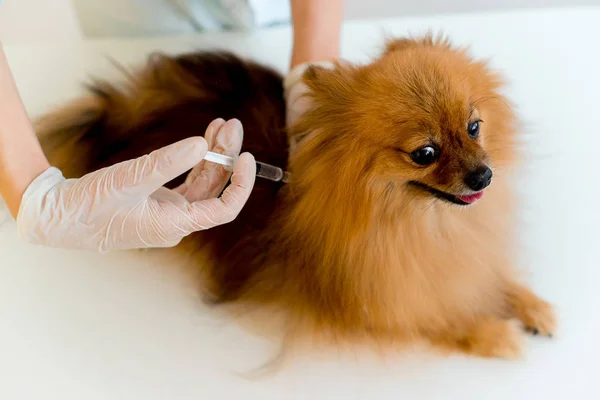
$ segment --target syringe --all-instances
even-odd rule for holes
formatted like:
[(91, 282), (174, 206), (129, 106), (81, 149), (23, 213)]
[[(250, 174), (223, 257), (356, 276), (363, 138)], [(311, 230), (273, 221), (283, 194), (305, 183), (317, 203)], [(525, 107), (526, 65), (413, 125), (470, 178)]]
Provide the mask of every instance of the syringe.
[[(256, 161), (256, 176), (264, 178), (276, 182), (280, 182), (287, 183), (289, 179), (289, 173), (284, 171), (280, 168), (272, 165)], [(231, 157), (208, 151), (205, 156), (204, 160), (222, 165), (224, 166), (226, 170), (232, 171), (235, 164), (235, 159)]]

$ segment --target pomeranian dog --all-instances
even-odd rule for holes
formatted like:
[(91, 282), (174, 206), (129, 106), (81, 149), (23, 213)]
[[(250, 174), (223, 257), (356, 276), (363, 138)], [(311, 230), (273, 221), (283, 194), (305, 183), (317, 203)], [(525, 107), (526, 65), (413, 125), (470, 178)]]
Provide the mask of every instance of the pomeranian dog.
[[(96, 81), (90, 88), (92, 94), (40, 119), (38, 127), (45, 151), (67, 177), (73, 177), (138, 156), (203, 131), (215, 118), (238, 118), (244, 126), (244, 150), (253, 153), (257, 160), (283, 167), (291, 173), (290, 183), (282, 184), (259, 179), (245, 208), (233, 223), (188, 236), (180, 245), (181, 251), (213, 262), (201, 264), (212, 301), (283, 311), (289, 333), (308, 332), (350, 342), (366, 339), (404, 343), (424, 340), (442, 349), (484, 357), (514, 358), (523, 352), (523, 331), (551, 337), (556, 327), (553, 308), (520, 283), (514, 262), (516, 228), (512, 179), (519, 161), (517, 121), (501, 92), (502, 80), (483, 63), (470, 58), (467, 51), (430, 36), (389, 41), (381, 56), (368, 65), (339, 64), (333, 69), (310, 67), (303, 77), (314, 107), (292, 126), (286, 128), (282, 76), (268, 68), (221, 52), (195, 53), (173, 57), (154, 55), (140, 71), (129, 74), (125, 84)], [(290, 155), (287, 144), (293, 139), (297, 145)], [(186, 177), (181, 177), (167, 185), (174, 188)]]

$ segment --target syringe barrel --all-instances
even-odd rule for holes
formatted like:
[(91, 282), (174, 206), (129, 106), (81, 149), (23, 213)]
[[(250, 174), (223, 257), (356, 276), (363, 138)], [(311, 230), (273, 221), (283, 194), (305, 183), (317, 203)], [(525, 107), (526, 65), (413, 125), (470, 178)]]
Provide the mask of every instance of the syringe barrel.
[(264, 178), (273, 181), (277, 181), (275, 182), (281, 181), (283, 177), (283, 173), (282, 169), (272, 165), (267, 164), (260, 162), (256, 162), (256, 176)]

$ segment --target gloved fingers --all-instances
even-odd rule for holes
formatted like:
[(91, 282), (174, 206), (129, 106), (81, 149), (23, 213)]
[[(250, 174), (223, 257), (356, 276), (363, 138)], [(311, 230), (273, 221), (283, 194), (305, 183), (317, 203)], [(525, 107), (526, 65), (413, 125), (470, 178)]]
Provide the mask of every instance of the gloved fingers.
[[(244, 135), (242, 123), (237, 119), (231, 119), (222, 126), (213, 138), (214, 142), (212, 144), (211, 151), (226, 155), (237, 159), (241, 150)], [(227, 171), (227, 180), (231, 174), (231, 171)], [(217, 166), (219, 164), (210, 163)]]
[(302, 83), (300, 83), (290, 89), (288, 100), (286, 123), (289, 126), (293, 125), (301, 117), (313, 107), (312, 99), (308, 96), (309, 88)]
[(110, 189), (135, 194), (141, 197), (146, 197), (168, 182), (191, 169), (203, 159), (207, 151), (208, 147), (206, 140), (202, 137), (190, 137), (157, 150), (149, 154), (136, 159), (123, 162), (107, 168), (109, 178), (104, 182)]
[(310, 66), (309, 62), (297, 66), (288, 73), (284, 80), (284, 94), (286, 101), (287, 110), (286, 115), (286, 123), (288, 126), (292, 125), (305, 113), (312, 107), (311, 100), (307, 95), (309, 91), (303, 80), (304, 73)]
[[(206, 161), (203, 160), (196, 164), (193, 168), (188, 174), (184, 182), (173, 190), (185, 196), (190, 202), (194, 201), (199, 199), (189, 198), (187, 193), (192, 182), (194, 182), (199, 176)], [(221, 118), (217, 118), (210, 123), (207, 128), (205, 132), (204, 137), (207, 142), (208, 150), (211, 150), (214, 145), (214, 138), (219, 129), (224, 125), (226, 121)]]
[[(223, 126), (227, 122), (221, 118), (217, 118), (210, 123), (205, 132), (204, 138), (207, 142), (209, 152), (210, 151), (214, 151), (213, 149), (215, 145), (215, 138)], [(206, 161), (202, 160), (190, 172), (186, 180), (186, 183), (190, 184), (201, 174), (202, 170), (206, 164), (211, 164)]]
[[(243, 138), (243, 127), (240, 121), (236, 119), (231, 119), (221, 126), (212, 139), (212, 144), (211, 151), (231, 157), (237, 160), (242, 146)], [(203, 186), (197, 185), (195, 183), (191, 185), (192, 193), (196, 190), (201, 190), (196, 200), (201, 200), (218, 197), (226, 186), (233, 172), (227, 170), (221, 165), (214, 163), (206, 163), (201, 173), (207, 180), (207, 184)]]
[(243, 153), (239, 158), (235, 166), (229, 187), (225, 190), (220, 198), (212, 198), (190, 204), (190, 218), (182, 229), (192, 232), (201, 229), (208, 229), (231, 221), (236, 218), (248, 199), (254, 185), (256, 170), (256, 164), (253, 156), (248, 153)]
[(293, 125), (298, 119), (313, 108), (312, 99), (307, 95), (310, 91), (304, 82), (304, 75), (309, 68), (314, 67), (334, 70), (335, 66), (332, 62), (326, 61), (321, 62), (311, 62), (300, 64), (293, 68), (287, 75), (284, 80), (284, 94), (286, 101), (286, 122), (287, 126)]
[(204, 136), (207, 142), (209, 150), (211, 151), (215, 144), (215, 139), (218, 133), (223, 126), (227, 122), (221, 118), (217, 118), (211, 122), (207, 128)]
[[(202, 162), (194, 168), (188, 177), (193, 176), (193, 181), (187, 183), (187, 187), (184, 195), (188, 201), (192, 202), (202, 200), (218, 197), (225, 187), (232, 173), (227, 170), (221, 165), (209, 162)], [(229, 156), (235, 159), (237, 158), (241, 149), (243, 140), (243, 127), (239, 120), (233, 119), (221, 125), (217, 131), (212, 130), (207, 133), (207, 141), (209, 145), (210, 151)]]
[[(182, 195), (164, 187), (161, 187), (149, 196), (146, 203), (141, 207), (137, 216), (138, 220), (135, 224), (136, 228), (134, 232), (128, 233), (127, 239), (132, 240), (132, 235), (137, 235), (138, 247), (172, 247), (178, 244), (182, 238), (190, 233), (189, 231), (183, 231), (179, 226), (186, 225), (186, 221), (190, 219), (187, 214), (190, 204)], [(120, 245), (118, 243), (114, 243), (112, 247)]]

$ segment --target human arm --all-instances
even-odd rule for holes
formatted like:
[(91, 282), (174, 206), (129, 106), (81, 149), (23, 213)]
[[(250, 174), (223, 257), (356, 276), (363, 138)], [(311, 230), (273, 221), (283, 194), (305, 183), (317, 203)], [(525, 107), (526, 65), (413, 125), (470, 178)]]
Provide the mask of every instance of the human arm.
[(15, 82), (13, 78), (1, 42), (0, 45), (0, 193), (13, 217), (16, 218), (23, 193), (35, 178), (50, 167), (49, 163), (43, 152), (17, 90)]
[[(284, 92), (286, 103), (286, 122), (288, 126), (293, 124), (312, 107), (310, 99), (304, 95), (308, 89), (301, 79), (305, 71), (310, 65), (317, 65), (327, 68), (331, 68), (340, 55), (340, 39), (344, 0), (323, 1), (315, 0), (291, 0), (293, 31), (293, 47), (289, 73), (285, 76), (284, 85)], [(290, 144), (291, 148), (295, 147), (296, 141), (291, 137)]]
[(311, 62), (333, 61), (339, 58), (341, 27), (343, 12), (344, 0), (291, 0), (291, 8), (293, 31), (293, 48), (290, 69), (304, 63)]

